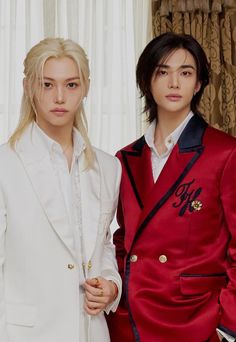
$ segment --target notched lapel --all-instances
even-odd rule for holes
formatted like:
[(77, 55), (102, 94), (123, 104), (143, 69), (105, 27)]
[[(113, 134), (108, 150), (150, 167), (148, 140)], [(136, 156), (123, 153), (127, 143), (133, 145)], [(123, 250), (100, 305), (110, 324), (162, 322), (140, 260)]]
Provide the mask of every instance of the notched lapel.
[(37, 137), (32, 138), (31, 131), (31, 125), (24, 134), (16, 147), (16, 152), (21, 160), (27, 175), (32, 185), (32, 187), (47, 217), (49, 222), (57, 234), (74, 257), (76, 258), (74, 237), (70, 225), (64, 201), (59, 189), (49, 155), (40, 149), (40, 141), (38, 141)]
[(136, 236), (135, 234), (134, 240), (136, 240), (148, 223), (174, 192), (181, 183), (201, 155), (204, 149), (202, 142), (203, 135), (207, 126), (207, 124), (200, 116), (194, 115), (185, 128), (180, 137), (165, 165), (147, 200), (140, 217), (140, 223), (137, 227)]
[[(176, 145), (164, 167), (150, 195), (142, 213), (140, 218), (141, 226), (145, 226), (148, 222), (156, 213), (163, 205), (174, 192), (188, 173), (201, 154), (202, 150), (199, 150), (186, 153), (179, 154), (178, 145)], [(152, 205), (155, 203), (155, 206)]]
[(83, 232), (84, 254), (84, 260), (87, 266), (90, 262), (96, 243), (99, 226), (99, 221), (101, 209), (101, 181), (100, 170), (96, 159), (95, 164), (91, 169), (85, 169), (84, 164), (85, 166), (84, 154), (82, 154), (79, 161), (80, 179), (80, 187), (82, 202), (81, 200), (82, 216), (82, 228)]
[(154, 184), (151, 162), (151, 155), (150, 157), (151, 152), (147, 145), (143, 136), (132, 146), (132, 150), (128, 151), (124, 150), (121, 152), (126, 169), (136, 198), (139, 205), (142, 210), (151, 190)]

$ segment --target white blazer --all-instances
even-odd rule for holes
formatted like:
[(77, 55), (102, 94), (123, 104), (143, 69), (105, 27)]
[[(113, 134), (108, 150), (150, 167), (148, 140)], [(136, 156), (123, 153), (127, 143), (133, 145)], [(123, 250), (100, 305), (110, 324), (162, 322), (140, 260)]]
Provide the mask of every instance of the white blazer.
[[(19, 141), (14, 151), (7, 144), (0, 147), (0, 306), (0, 342), (105, 342), (110, 340), (105, 320), (103, 313), (92, 318), (83, 312), (83, 296), (79, 290), (79, 274), (81, 267), (77, 262), (73, 232), (70, 228), (67, 214), (63, 199), (57, 184), (49, 154), (45, 152), (37, 138), (32, 133), (31, 124)], [(83, 153), (79, 160), (82, 209), (83, 235), (84, 239), (87, 277), (103, 276), (108, 279), (114, 280), (118, 286), (119, 292), (118, 298), (106, 310), (116, 310), (121, 294), (121, 280), (117, 270), (114, 248), (110, 241), (109, 225), (114, 215), (117, 203), (121, 169), (118, 159), (94, 148), (96, 157), (95, 167), (85, 171)]]

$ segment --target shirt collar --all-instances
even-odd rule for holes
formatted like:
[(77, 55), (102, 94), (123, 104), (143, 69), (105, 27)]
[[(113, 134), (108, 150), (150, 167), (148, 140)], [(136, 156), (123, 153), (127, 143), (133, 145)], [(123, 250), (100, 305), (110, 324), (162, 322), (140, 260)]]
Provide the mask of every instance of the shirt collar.
[[(163, 154), (165, 155), (169, 154), (172, 149), (177, 142), (181, 134), (188, 123), (193, 116), (194, 115), (191, 110), (186, 118), (180, 124), (176, 129), (165, 138), (165, 143), (167, 150), (168, 151)], [(155, 147), (154, 142), (154, 137), (156, 125), (156, 120), (154, 120), (150, 125), (147, 130), (144, 136), (147, 144), (156, 154), (158, 154)]]
[[(40, 128), (36, 122), (34, 122), (33, 127), (33, 129), (35, 132), (40, 138), (44, 146), (44, 147), (50, 154), (56, 151), (62, 154), (64, 152), (63, 151), (60, 144), (51, 138)], [(83, 138), (79, 131), (74, 127), (73, 128), (73, 152), (75, 157), (79, 156), (82, 153), (86, 146)]]

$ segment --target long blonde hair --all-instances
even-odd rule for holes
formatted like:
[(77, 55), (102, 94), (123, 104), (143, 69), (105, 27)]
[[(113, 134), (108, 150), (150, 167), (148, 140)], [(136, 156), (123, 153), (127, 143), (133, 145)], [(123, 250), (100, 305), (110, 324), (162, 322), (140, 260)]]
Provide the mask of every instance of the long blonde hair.
[[(12, 148), (14, 148), (17, 141), (21, 136), (29, 124), (30, 124), (34, 121), (36, 116), (34, 102), (35, 89), (34, 85), (37, 80), (43, 78), (43, 69), (46, 61), (50, 58), (70, 57), (74, 60), (78, 67), (83, 95), (86, 96), (89, 88), (89, 76), (90, 74), (88, 60), (85, 52), (78, 44), (71, 40), (60, 38), (46, 38), (31, 48), (24, 61), (24, 73), (27, 86), (24, 90), (21, 103), (20, 116), (18, 124), (14, 132), (10, 138), (9, 143)], [(94, 153), (87, 134), (87, 122), (82, 101), (75, 116), (74, 125), (79, 131), (83, 138), (86, 146), (85, 151), (86, 163), (87, 167), (92, 167), (94, 162)]]

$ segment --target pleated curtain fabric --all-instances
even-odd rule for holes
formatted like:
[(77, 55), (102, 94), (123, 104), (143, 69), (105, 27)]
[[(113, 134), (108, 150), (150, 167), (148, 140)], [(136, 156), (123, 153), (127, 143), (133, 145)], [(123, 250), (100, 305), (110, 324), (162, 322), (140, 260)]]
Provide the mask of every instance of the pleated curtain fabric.
[(22, 90), (23, 68), (23, 62), (26, 53), (30, 47), (43, 38), (43, 0), (0, 0), (0, 86), (0, 143), (5, 142), (13, 131), (18, 120)]
[(201, 104), (201, 109), (204, 114), (207, 121), (215, 127), (220, 129), (232, 135), (236, 135), (236, 2), (233, 0), (196, 0), (192, 1), (176, 0), (160, 0), (152, 2), (153, 24), (153, 35), (157, 36), (162, 33), (169, 31), (173, 31), (179, 33), (184, 33), (193, 35), (203, 47), (207, 55), (211, 65), (212, 70), (210, 80), (210, 84), (206, 89)]
[(7, 0), (0, 0), (0, 139), (0, 143), (5, 142), (13, 131), (17, 123), (19, 115), (20, 101), (22, 93), (23, 61), (28, 50), (40, 40), (46, 37), (58, 37), (69, 38), (79, 43), (86, 51), (90, 62), (91, 74), (89, 93), (85, 103), (90, 138), (94, 145), (108, 152), (113, 153), (140, 135), (142, 130), (141, 103), (136, 89), (135, 68), (138, 56), (151, 37), (151, 0)]

